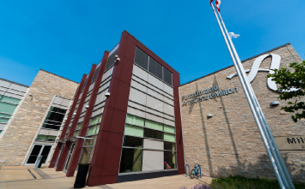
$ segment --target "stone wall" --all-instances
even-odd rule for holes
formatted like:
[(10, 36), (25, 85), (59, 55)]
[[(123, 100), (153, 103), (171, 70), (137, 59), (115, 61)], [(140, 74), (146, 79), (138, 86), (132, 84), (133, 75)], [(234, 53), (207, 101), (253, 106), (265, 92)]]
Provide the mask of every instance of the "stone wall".
[[(185, 162), (192, 168), (198, 162), (202, 167), (202, 174), (209, 176), (216, 177), (234, 175), (244, 175), (249, 177), (264, 176), (275, 178), (275, 175), (260, 134), (251, 112), (239, 80), (237, 76), (229, 80), (226, 77), (236, 72), (234, 67), (232, 66), (181, 86), (179, 89), (180, 97), (184, 142)], [(251, 84), (266, 118), (272, 133), (274, 137), (281, 136), (305, 135), (305, 123), (304, 119), (295, 124), (291, 119), (291, 115), (281, 110), (281, 107), (286, 106), (287, 102), (278, 100), (279, 93), (273, 91), (268, 88), (266, 76), (269, 72), (259, 72)], [(298, 180), (305, 180), (305, 151), (281, 151), (284, 160), (293, 179)], [(218, 86), (220, 90), (225, 89), (238, 88), (238, 92), (214, 98), (191, 104), (183, 105), (182, 96), (186, 96), (195, 92), (210, 88), (213, 86)], [(301, 62), (302, 60), (291, 45), (288, 44), (268, 52), (278, 54), (282, 57), (280, 67), (288, 67), (289, 63), (294, 62)], [(251, 69), (253, 63), (257, 56), (243, 62), (244, 69)], [(267, 58), (262, 63), (260, 68), (270, 69), (271, 58)], [(270, 107), (270, 103), (274, 101), (279, 101), (280, 105), (276, 107)], [(207, 119), (207, 114), (211, 114), (214, 116)]]
[(19, 110), (15, 114), (3, 137), (0, 141), (0, 165), (21, 165), (26, 155), (37, 132), (40, 127), (47, 112), (50, 104), (55, 94), (56, 95), (69, 99), (73, 99), (76, 90), (79, 84), (61, 77), (42, 70), (40, 70), (34, 80), (30, 87), (29, 91), (23, 102), (21, 102)]

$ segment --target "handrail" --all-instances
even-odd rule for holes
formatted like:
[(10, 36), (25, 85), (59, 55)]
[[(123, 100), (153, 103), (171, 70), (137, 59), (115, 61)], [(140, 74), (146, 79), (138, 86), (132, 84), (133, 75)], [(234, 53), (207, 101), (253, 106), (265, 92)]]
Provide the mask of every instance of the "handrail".
[(185, 167), (185, 175), (187, 178), (187, 171), (186, 167), (188, 166), (189, 174), (190, 177), (190, 168), (188, 164), (186, 164)]

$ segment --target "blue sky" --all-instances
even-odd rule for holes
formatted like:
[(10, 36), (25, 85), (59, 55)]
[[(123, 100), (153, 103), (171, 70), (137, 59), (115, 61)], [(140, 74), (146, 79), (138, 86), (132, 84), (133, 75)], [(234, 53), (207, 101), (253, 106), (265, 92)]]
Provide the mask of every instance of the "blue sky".
[[(27, 85), (31, 84), (40, 68), (72, 80), (79, 82), (83, 73), (88, 73), (93, 63), (98, 63), (101, 59), (105, 50), (110, 50), (119, 42), (122, 31), (126, 30), (139, 40), (180, 73), (181, 84), (185, 83), (233, 64), (232, 63), (213, 13), (209, 5), (209, 0), (192, 0), (188, 1), (174, 0), (113, 0), (109, 1), (95, 0), (85, 1), (81, 0), (23, 1), (11, 0), (13, 1), (1, 1), (0, 6), (0, 77)], [(272, 0), (266, 1), (260, 0), (256, 1), (222, 0), (221, 11), (228, 30), (240, 34), (240, 38), (233, 40), (242, 61), (246, 59), (284, 44), (290, 42), (302, 58), (305, 59), (305, 0)]]

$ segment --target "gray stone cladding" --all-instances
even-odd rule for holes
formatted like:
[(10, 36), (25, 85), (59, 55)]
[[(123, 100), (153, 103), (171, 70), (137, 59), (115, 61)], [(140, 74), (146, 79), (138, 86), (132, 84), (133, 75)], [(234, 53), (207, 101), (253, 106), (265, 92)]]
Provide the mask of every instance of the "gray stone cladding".
[(42, 70), (40, 70), (31, 85), (28, 93), (24, 100), (22, 101), (19, 109), (14, 116), (10, 124), (7, 129), (6, 133), (0, 141), (0, 165), (21, 165), (36, 135), (36, 134), (40, 127), (51, 103), (54, 95), (57, 95), (69, 99), (73, 99), (76, 90), (78, 86), (78, 83), (65, 79), (61, 77)]
[[(229, 80), (226, 77), (236, 72), (234, 66), (227, 68), (181, 86), (179, 90), (184, 142), (185, 162), (192, 169), (196, 163), (202, 165), (202, 174), (214, 177), (223, 177), (231, 175), (243, 175), (249, 177), (264, 177), (275, 178), (275, 174), (256, 124), (253, 117), (239, 80), (237, 76)], [(278, 99), (279, 93), (268, 89), (266, 76), (269, 72), (258, 72), (257, 76), (251, 84), (266, 118), (272, 133), (274, 137), (281, 136), (305, 135), (305, 119), (295, 123), (291, 120), (291, 114), (282, 111), (281, 107), (286, 106), (288, 102)], [(305, 151), (280, 151), (293, 180), (305, 180)], [(231, 89), (237, 86), (238, 92), (195, 103), (189, 105), (183, 106), (182, 97), (207, 88), (218, 85), (219, 91), (223, 89)], [(268, 52), (278, 54), (282, 57), (280, 67), (288, 67), (289, 63), (303, 61), (291, 45), (288, 44)], [(253, 63), (257, 56), (243, 62), (244, 69), (251, 69)], [(262, 62), (260, 68), (270, 69), (271, 58), (269, 57)], [(274, 101), (279, 101), (280, 105), (276, 107), (270, 107), (270, 103)], [(212, 118), (207, 118), (207, 114), (212, 114)]]

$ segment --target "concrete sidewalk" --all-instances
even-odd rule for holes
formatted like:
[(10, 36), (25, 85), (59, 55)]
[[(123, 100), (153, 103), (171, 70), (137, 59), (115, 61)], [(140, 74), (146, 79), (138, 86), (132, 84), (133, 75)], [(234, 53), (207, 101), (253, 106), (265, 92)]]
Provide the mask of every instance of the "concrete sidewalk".
[[(33, 167), (27, 166), (2, 166), (0, 170), (0, 188), (3, 189), (43, 189), (41, 188), (50, 189), (56, 188), (61, 189), (72, 189), (75, 181), (75, 177), (66, 177), (64, 172), (57, 172), (52, 168), (43, 167), (39, 169), (34, 170)], [(195, 185), (201, 182), (210, 183), (212, 178), (208, 177), (204, 177), (199, 179), (191, 179), (182, 175), (176, 175), (174, 176), (162, 177), (158, 178), (141, 180), (137, 181), (127, 182), (112, 184), (94, 187), (86, 187), (84, 188), (97, 189), (144, 189), (142, 188), (149, 189), (157, 188), (160, 189), (178, 189), (181, 187), (185, 187), (191, 189)]]

